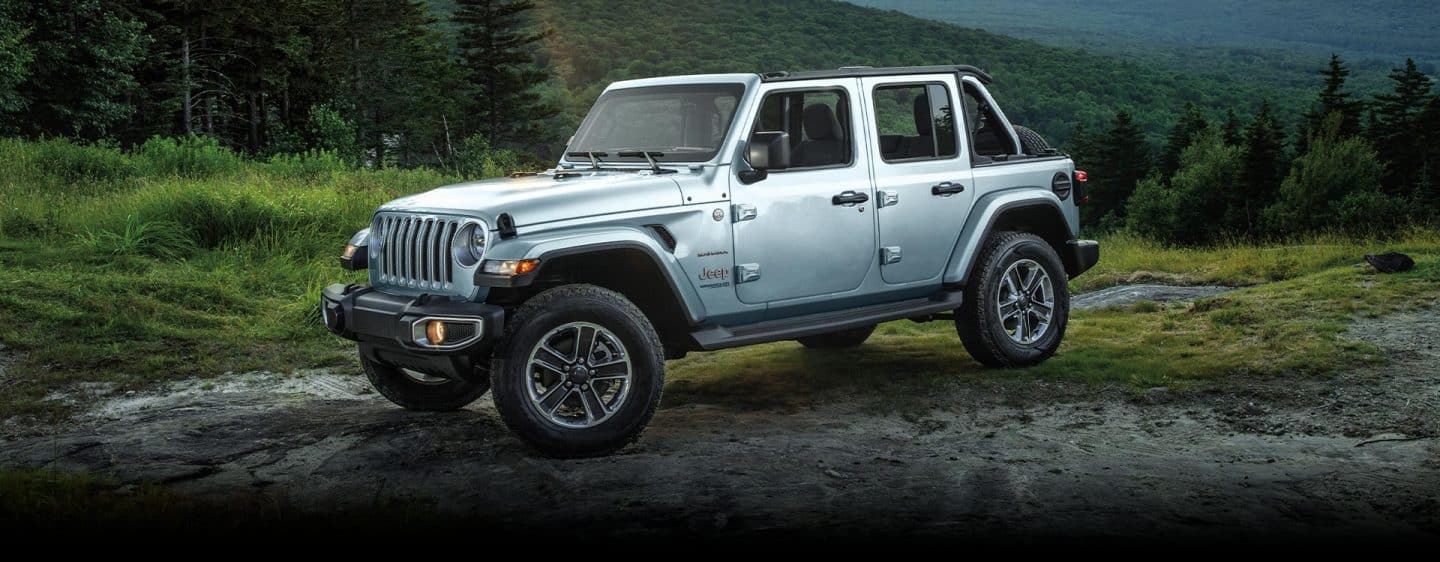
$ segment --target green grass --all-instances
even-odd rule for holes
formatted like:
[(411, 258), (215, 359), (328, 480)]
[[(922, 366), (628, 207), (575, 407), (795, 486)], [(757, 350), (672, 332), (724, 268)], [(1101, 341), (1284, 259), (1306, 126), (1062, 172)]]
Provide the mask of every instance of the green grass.
[(318, 292), (328, 282), (363, 282), (363, 274), (345, 272), (336, 265), (339, 249), (355, 231), (367, 225), (376, 206), (403, 194), (421, 191), (461, 179), (429, 170), (356, 170), (325, 153), (281, 157), (265, 162), (248, 161), (205, 141), (152, 141), (132, 153), (55, 141), (0, 140), (0, 342), (21, 355), (0, 381), (0, 416), (33, 415), (52, 420), (66, 415), (67, 407), (44, 397), (75, 382), (108, 381), (119, 390), (142, 388), (157, 381), (212, 376), (228, 371), (334, 365), (353, 368), (350, 347), (319, 327)]
[[(72, 407), (46, 397), (83, 382), (112, 382), (116, 391), (148, 388), (158, 382), (257, 369), (281, 371), (330, 365), (358, 373), (351, 345), (326, 333), (318, 322), (318, 291), (329, 282), (362, 282), (363, 274), (344, 272), (335, 259), (342, 243), (385, 201), (459, 179), (428, 170), (356, 170), (323, 153), (252, 162), (201, 141), (154, 141), (131, 153), (54, 141), (31, 142), (0, 139), (0, 342), (19, 357), (0, 378), (0, 417), (30, 416), (42, 421), (63, 420)], [(1391, 241), (1357, 241), (1334, 235), (1267, 247), (1236, 243), (1203, 249), (1172, 248), (1124, 234), (1102, 239), (1102, 259), (1095, 269), (1071, 283), (1074, 290), (1088, 290), (1127, 281), (1215, 283), (1250, 287), (1191, 306), (1144, 304), (1125, 309), (1075, 313), (1060, 355), (1035, 369), (982, 372), (961, 348), (950, 323), (888, 323), (860, 350), (816, 353), (789, 342), (697, 355), (670, 364), (667, 404), (715, 402), (758, 407), (802, 405), (835, 393), (875, 399), (876, 405), (943, 403), (948, 385), (1044, 379), (1141, 387), (1210, 384), (1234, 374), (1313, 376), (1375, 359), (1374, 349), (1337, 339), (1349, 319), (1399, 308), (1431, 306), (1440, 295), (1440, 232), (1416, 230)], [(1420, 261), (1416, 270), (1397, 276), (1354, 267), (1364, 253), (1405, 250)]]

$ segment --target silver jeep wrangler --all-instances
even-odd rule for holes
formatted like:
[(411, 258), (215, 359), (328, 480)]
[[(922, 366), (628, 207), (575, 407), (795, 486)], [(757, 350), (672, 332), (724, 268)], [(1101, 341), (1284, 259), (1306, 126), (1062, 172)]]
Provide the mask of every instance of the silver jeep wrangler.
[(511, 430), (545, 454), (566, 457), (605, 454), (635, 440), (658, 407), (666, 360), (701, 351), (791, 339), (813, 349), (860, 346), (881, 321), (953, 319), (961, 342), (979, 363), (996, 367), (1032, 366), (1054, 354), (1065, 332), (1069, 306), (1068, 281), (1098, 261), (1098, 244), (1077, 238), (1084, 174), (1031, 130), (1012, 125), (986, 89), (990, 76), (968, 65), (668, 77), (617, 82), (604, 91), (573, 137), (557, 167), (542, 173), (448, 186), (391, 201), (350, 242), (340, 260), (349, 269), (368, 269), (370, 286), (331, 284), (322, 294), (326, 328), (358, 343), (363, 368), (379, 393), (402, 407), (418, 410), (458, 410), (492, 389), (497, 410)]

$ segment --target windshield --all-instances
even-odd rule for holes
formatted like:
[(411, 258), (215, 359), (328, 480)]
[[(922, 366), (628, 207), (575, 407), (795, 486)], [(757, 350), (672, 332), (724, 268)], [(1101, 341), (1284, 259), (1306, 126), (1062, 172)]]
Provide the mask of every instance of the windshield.
[(584, 152), (593, 153), (602, 161), (646, 161), (644, 155), (634, 153), (643, 150), (661, 162), (704, 162), (714, 157), (729, 130), (744, 86), (740, 84), (700, 84), (630, 88), (608, 91), (598, 99), (567, 148), (567, 161), (584, 162), (589, 158), (574, 154)]

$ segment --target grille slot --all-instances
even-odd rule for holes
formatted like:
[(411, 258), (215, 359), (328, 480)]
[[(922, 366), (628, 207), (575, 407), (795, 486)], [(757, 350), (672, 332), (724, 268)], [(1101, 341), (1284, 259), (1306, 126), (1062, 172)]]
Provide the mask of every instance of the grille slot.
[(378, 271), (380, 284), (405, 288), (446, 290), (452, 287), (454, 268), (452, 249), (458, 230), (464, 225), (465, 219), (442, 217), (407, 215), (379, 215), (374, 222), (380, 233), (378, 240), (381, 247), (374, 254), (379, 257)]

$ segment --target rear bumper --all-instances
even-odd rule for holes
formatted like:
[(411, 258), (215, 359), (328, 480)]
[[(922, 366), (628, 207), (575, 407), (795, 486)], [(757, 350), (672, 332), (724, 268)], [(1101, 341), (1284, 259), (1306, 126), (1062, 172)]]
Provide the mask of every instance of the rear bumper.
[[(505, 309), (493, 305), (422, 296), (414, 298), (391, 295), (367, 286), (332, 284), (322, 290), (321, 301), (323, 320), (328, 330), (337, 335), (360, 343), (361, 353), (369, 359), (396, 367), (407, 368), (434, 375), (465, 379), (477, 376), (476, 367), (484, 367), (496, 338), (503, 332)], [(457, 336), (439, 347), (425, 342), (424, 324), (433, 319), (451, 323)]]
[(1098, 261), (1100, 253), (1100, 247), (1098, 242), (1093, 240), (1068, 240), (1067, 245), (1067, 251), (1063, 259), (1067, 274), (1072, 279), (1093, 267)]

